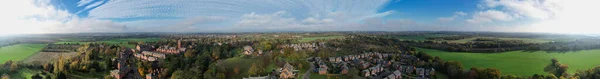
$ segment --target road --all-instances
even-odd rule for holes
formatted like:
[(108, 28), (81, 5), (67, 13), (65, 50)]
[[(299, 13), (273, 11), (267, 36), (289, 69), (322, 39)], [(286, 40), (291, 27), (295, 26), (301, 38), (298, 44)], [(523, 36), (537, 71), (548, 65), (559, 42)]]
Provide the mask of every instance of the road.
[(313, 70), (315, 68), (313, 62), (309, 62), (307, 58), (307, 62), (311, 63), (310, 64), (309, 67), (310, 65), (310, 69), (307, 70), (304, 74), (302, 78), (305, 79), (310, 79), (310, 74), (312, 69)]

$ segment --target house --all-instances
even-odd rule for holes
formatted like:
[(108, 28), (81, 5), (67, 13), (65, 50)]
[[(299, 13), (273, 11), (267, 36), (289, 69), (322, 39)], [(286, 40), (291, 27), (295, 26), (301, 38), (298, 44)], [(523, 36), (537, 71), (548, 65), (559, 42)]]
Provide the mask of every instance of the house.
[(243, 47), (244, 49), (242, 53), (246, 55), (251, 55), (254, 50), (251, 46), (245, 46)]
[(364, 69), (368, 68), (369, 67), (369, 63), (362, 63), (361, 68)]
[(341, 74), (348, 74), (349, 69), (348, 66), (345, 66), (341, 67), (340, 75)]
[(295, 71), (293, 66), (288, 63), (286, 63), (281, 69), (280, 67), (280, 71), (279, 78), (285, 79), (294, 78), (296, 76), (296, 72), (293, 71)]
[(425, 76), (434, 76), (435, 74), (435, 69), (433, 68), (429, 68), (431, 69), (426, 69), (425, 74)]
[(342, 57), (336, 57), (335, 62), (341, 62), (342, 61)]
[(136, 45), (136, 50), (141, 51), (153, 51), (155, 47), (151, 45)]
[(401, 79), (402, 77), (401, 71), (396, 70), (396, 71), (393, 72), (393, 73), (395, 77), (395, 79)]
[(142, 54), (145, 55), (152, 56), (158, 58), (165, 59), (166, 58), (165, 54), (155, 52), (147, 51), (143, 51)]
[(334, 57), (329, 57), (329, 61), (331, 62), (335, 62), (336, 60), (336, 58)]
[(396, 79), (395, 76), (395, 74), (391, 74), (387, 76), (383, 79)]
[(416, 74), (420, 76), (425, 76), (425, 69), (423, 68), (416, 68)]
[(366, 69), (362, 71), (363, 76), (365, 77), (369, 77), (371, 75), (370, 70)]
[(329, 67), (325, 64), (326, 63), (321, 62), (320, 61), (318, 70), (319, 74), (327, 74), (327, 71)]

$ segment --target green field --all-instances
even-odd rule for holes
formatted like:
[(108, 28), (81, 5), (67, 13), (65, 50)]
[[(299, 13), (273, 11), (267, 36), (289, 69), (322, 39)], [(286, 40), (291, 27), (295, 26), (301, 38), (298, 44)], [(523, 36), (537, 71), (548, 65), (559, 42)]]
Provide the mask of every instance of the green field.
[(421, 35), (405, 36), (396, 36), (392, 38), (397, 38), (403, 40), (418, 40), (422, 41), (425, 40), (429, 40), (426, 38), (438, 37), (442, 37), (453, 36), (457, 36), (455, 35), (439, 34), (424, 34), (426, 35)]
[(511, 74), (523, 76), (530, 76), (534, 74), (547, 74), (542, 70), (546, 65), (550, 63), (550, 58), (557, 58), (560, 63), (569, 65), (568, 73), (573, 73), (577, 70), (583, 70), (592, 68), (600, 65), (600, 49), (592, 50), (587, 50), (574, 52), (556, 53), (548, 53), (541, 51), (534, 52), (516, 51), (497, 53), (477, 53), (455, 52), (447, 52), (438, 50), (419, 48), (417, 50), (425, 52), (433, 56), (438, 56), (446, 61), (453, 60), (461, 62), (465, 67), (464, 69), (468, 69), (472, 67), (485, 68), (496, 68), (500, 70), (504, 74)]
[[(223, 61), (223, 63), (226, 67), (226, 70), (234, 70), (235, 67), (238, 66), (240, 70), (240, 73), (236, 75), (231, 71), (227, 71), (228, 78), (236, 79), (240, 79), (249, 76), (247, 71), (251, 66), (254, 63), (258, 64), (259, 62), (260, 64), (260, 59), (256, 58), (249, 58), (237, 57), (233, 57), (235, 58), (230, 58)], [(269, 72), (273, 69), (271, 68), (276, 68), (274, 63), (268, 65), (266, 70), (265, 71), (265, 72)], [(256, 77), (255, 75), (254, 77)]]
[[(94, 42), (97, 43), (105, 43), (109, 44), (125, 46), (126, 47), (133, 48), (136, 46), (131, 44), (126, 44), (131, 41), (136, 42), (154, 42), (162, 40), (163, 39), (155, 38), (125, 38), (123, 39), (114, 39), (110, 40), (100, 41)], [(77, 43), (81, 44), (94, 43), (92, 42), (82, 42), (78, 41), (74, 40), (76, 41), (64, 41), (53, 43), (56, 44), (62, 44), (69, 43), (73, 44)]]
[(309, 42), (321, 39), (321, 40), (334, 39), (338, 38), (342, 38), (345, 36), (320, 36), (316, 37), (304, 37), (298, 41), (301, 42)]
[[(542, 39), (528, 38), (504, 38), (502, 37), (497, 39), (504, 40), (520, 40), (524, 42), (525, 43), (542, 43), (551, 42), (551, 40)], [(458, 40), (449, 41), (449, 42), (456, 43), (464, 43), (471, 42), (471, 41), (476, 39), (479, 38), (497, 38), (495, 37), (471, 37), (473, 38), (469, 38)]]
[(46, 44), (16, 44), (18, 45), (14, 45), (0, 48), (0, 62), (3, 63), (9, 60), (18, 61), (25, 59), (32, 55), (36, 53), (46, 46)]

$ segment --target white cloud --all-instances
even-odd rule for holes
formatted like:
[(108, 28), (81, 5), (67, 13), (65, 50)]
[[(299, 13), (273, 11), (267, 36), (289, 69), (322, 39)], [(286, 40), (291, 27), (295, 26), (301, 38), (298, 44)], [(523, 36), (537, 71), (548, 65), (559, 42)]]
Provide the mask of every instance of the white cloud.
[(91, 3), (95, 0), (79, 0), (81, 1), (77, 2), (77, 7), (80, 7)]
[(545, 20), (543, 19), (549, 19), (554, 17), (562, 10), (564, 6), (562, 6), (564, 2), (563, 0), (484, 0), (481, 5), (480, 3), (479, 5), (485, 8), (502, 8), (509, 12), (517, 14), (521, 16), (525, 16), (529, 18)]
[(0, 35), (15, 34), (20, 34), (43, 33), (62, 33), (85, 32), (92, 32), (115, 31), (119, 31), (119, 29), (123, 29), (126, 27), (123, 25), (119, 25), (111, 21), (105, 20), (85, 19), (81, 19), (75, 15), (71, 14), (64, 10), (58, 9), (51, 5), (49, 0), (18, 0), (16, 1), (0, 1), (0, 10), (6, 11), (0, 17), (0, 19), (3, 23), (0, 24)]
[(458, 11), (460, 12), (454, 12), (453, 16), (447, 17), (440, 17), (436, 19), (440, 22), (449, 22), (453, 21), (457, 18), (462, 16), (466, 16), (468, 14), (463, 12), (462, 12)]
[(469, 23), (486, 23), (496, 21), (511, 21), (518, 17), (516, 17), (507, 13), (501, 11), (493, 10), (485, 10), (487, 11), (483, 11), (475, 13), (471, 19), (469, 19), (465, 20)]

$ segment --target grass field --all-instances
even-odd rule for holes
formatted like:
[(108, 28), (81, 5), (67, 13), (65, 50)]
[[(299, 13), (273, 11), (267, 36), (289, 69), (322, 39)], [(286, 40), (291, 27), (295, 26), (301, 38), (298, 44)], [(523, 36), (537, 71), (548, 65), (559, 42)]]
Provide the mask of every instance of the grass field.
[(420, 41), (425, 40), (429, 40), (426, 38), (439, 37), (444, 37), (451, 36), (455, 36), (455, 35), (439, 34), (424, 34), (426, 35), (422, 35), (406, 36), (397, 36), (393, 38), (396, 38), (404, 40), (422, 40)]
[[(504, 40), (520, 40), (524, 42), (525, 43), (542, 43), (551, 42), (551, 40), (542, 39), (526, 38), (499, 38), (497, 39)], [(473, 38), (469, 38), (458, 40), (449, 41), (449, 42), (456, 43), (462, 43), (471, 42), (471, 41), (476, 39), (479, 38), (496, 38), (494, 37), (471, 37)]]
[(331, 39), (342, 38), (345, 36), (321, 36), (317, 37), (304, 37), (298, 41), (301, 42), (309, 42), (314, 41), (320, 39), (324, 40)]
[[(101, 41), (96, 41), (95, 43), (105, 43), (109, 44), (125, 46), (126, 47), (133, 48), (136, 46), (131, 44), (126, 44), (131, 41), (138, 42), (154, 42), (162, 40), (163, 39), (155, 38), (125, 38), (123, 39), (116, 39)], [(83, 44), (92, 43), (94, 42), (82, 42), (78, 41), (74, 40), (76, 41), (64, 41), (53, 43), (55, 44), (59, 44), (72, 43), (72, 44), (76, 43)]]
[(40, 65), (51, 62), (57, 59), (58, 59), (59, 56), (68, 57), (72, 57), (77, 55), (79, 53), (75, 52), (41, 52), (34, 54), (23, 60), (24, 63), (32, 64), (36, 64)]
[(438, 56), (446, 61), (453, 60), (461, 62), (465, 67), (464, 69), (468, 69), (472, 67), (485, 68), (496, 68), (501, 70), (502, 74), (512, 74), (522, 76), (530, 76), (534, 74), (546, 74), (546, 72), (543, 72), (543, 68), (550, 63), (550, 58), (557, 58), (560, 63), (567, 64), (569, 67), (568, 72), (573, 74), (577, 70), (583, 70), (592, 68), (600, 65), (600, 49), (592, 50), (587, 50), (574, 52), (556, 53), (547, 53), (542, 51), (532, 52), (516, 51), (497, 53), (478, 53), (456, 52), (447, 52), (438, 50), (419, 48), (417, 50), (425, 52), (433, 56)]
[(31, 79), (31, 75), (32, 76), (38, 73), (41, 73), (42, 70), (37, 70), (25, 68), (23, 68), (21, 69), (16, 72), (12, 74), (10, 74), (10, 78), (13, 79)]
[[(244, 77), (248, 77), (248, 71), (247, 71), (251, 66), (254, 63), (258, 64), (259, 62), (260, 64), (260, 59), (255, 58), (251, 58), (233, 57), (235, 58), (230, 58), (223, 61), (223, 65), (224, 63), (226, 67), (226, 70), (234, 70), (235, 67), (238, 66), (240, 70), (240, 73), (236, 75), (232, 72), (231, 71), (227, 71), (228, 78), (235, 79), (240, 79)], [(270, 64), (266, 67), (268, 67), (265, 71), (265, 72), (269, 72), (273, 69), (268, 69), (270, 68), (276, 68), (274, 63), (272, 64)], [(255, 75), (254, 77), (256, 77)]]
[(29, 57), (30, 56), (36, 53), (46, 46), (46, 44), (16, 44), (18, 45), (14, 45), (0, 48), (0, 62), (3, 63), (9, 60), (18, 61), (22, 60)]

